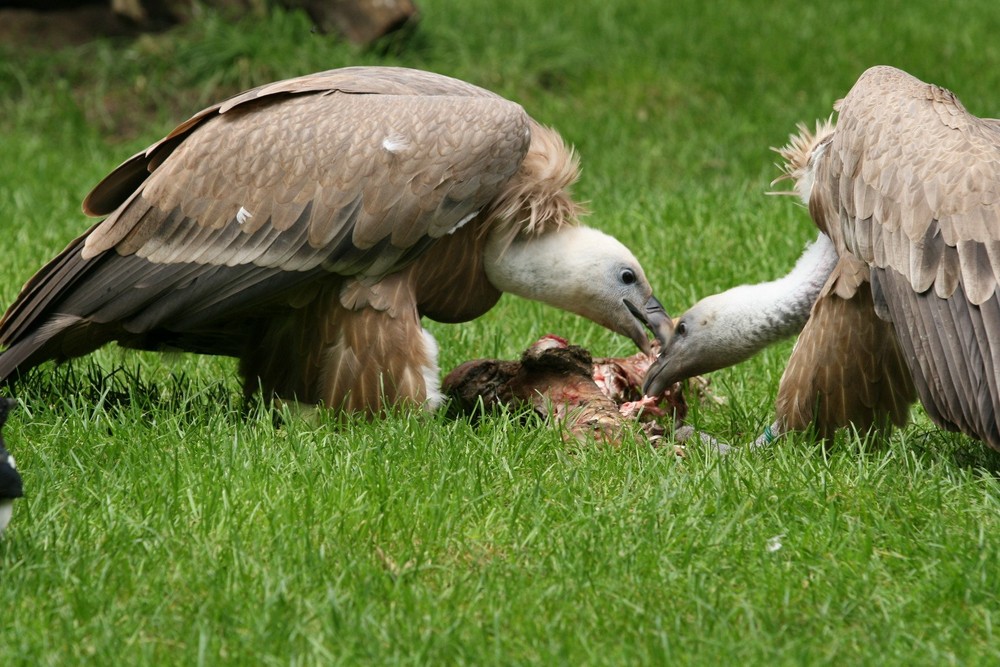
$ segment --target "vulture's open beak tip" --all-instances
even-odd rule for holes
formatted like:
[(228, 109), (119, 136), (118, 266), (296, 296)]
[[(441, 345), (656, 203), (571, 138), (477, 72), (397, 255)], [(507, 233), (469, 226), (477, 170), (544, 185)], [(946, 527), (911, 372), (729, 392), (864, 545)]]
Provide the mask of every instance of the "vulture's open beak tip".
[(662, 389), (658, 390), (659, 386), (656, 382), (656, 376), (648, 371), (641, 388), (643, 396), (653, 396), (657, 395), (663, 391)]
[[(628, 300), (624, 300), (625, 305), (635, 318), (652, 333), (658, 343), (661, 350), (665, 346), (673, 331), (673, 322), (661, 304), (655, 296), (650, 296), (641, 308)], [(651, 355), (653, 351), (652, 342), (643, 334), (634, 341), (647, 355)]]

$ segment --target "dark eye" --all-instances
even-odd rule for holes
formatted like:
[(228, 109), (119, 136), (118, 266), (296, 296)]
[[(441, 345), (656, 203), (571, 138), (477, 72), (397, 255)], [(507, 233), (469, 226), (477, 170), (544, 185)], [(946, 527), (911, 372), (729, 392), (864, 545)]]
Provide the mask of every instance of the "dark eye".
[(687, 330), (686, 323), (682, 321), (677, 324), (675, 331), (676, 335), (682, 336), (686, 334)]
[(624, 269), (622, 272), (620, 277), (622, 282), (627, 285), (633, 284), (637, 281), (637, 277), (634, 271), (630, 269)]

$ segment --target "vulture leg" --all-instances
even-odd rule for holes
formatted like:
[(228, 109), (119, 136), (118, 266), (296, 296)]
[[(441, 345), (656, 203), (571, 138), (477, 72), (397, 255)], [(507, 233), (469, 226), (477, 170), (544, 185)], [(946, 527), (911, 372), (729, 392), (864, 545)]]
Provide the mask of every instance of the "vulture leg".
[(873, 271), (873, 278), (890, 297), (887, 301), (893, 319), (910, 323), (907, 328), (899, 332), (899, 338), (911, 363), (911, 372), (928, 415), (941, 428), (960, 431), (980, 438), (996, 449), (1000, 449), (1000, 434), (996, 416), (1000, 408), (1000, 297), (995, 293), (978, 306), (970, 303), (961, 284), (949, 298), (940, 298), (932, 289), (922, 293), (915, 292), (903, 276), (891, 269)]
[(404, 274), (397, 274), (371, 286), (352, 281), (340, 289), (326, 289), (304, 307), (294, 310), (286, 318), (272, 318), (250, 348), (242, 355), (240, 367), (247, 396), (260, 388), (266, 396), (307, 404), (319, 404), (348, 411), (376, 414), (390, 406), (406, 403), (435, 408), (440, 401), (436, 344), (432, 336), (422, 328), (409, 281)]
[(788, 430), (806, 430), (812, 426), (823, 439), (831, 439), (837, 428), (851, 425), (863, 434), (873, 428), (901, 426), (906, 423), (910, 406), (916, 398), (916, 392), (891, 323), (879, 319), (876, 315), (866, 267), (850, 255), (844, 255), (841, 259), (813, 308), (809, 319), (798, 339), (780, 383), (776, 404), (778, 433)]

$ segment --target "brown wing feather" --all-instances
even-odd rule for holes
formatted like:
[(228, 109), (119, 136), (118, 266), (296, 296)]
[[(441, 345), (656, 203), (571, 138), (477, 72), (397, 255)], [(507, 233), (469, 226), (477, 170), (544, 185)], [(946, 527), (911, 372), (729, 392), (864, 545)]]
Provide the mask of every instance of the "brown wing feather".
[[(839, 116), (831, 150), (831, 171), (838, 175), (844, 237), (849, 249), (870, 265), (897, 270), (918, 293), (933, 288), (938, 296), (947, 298), (956, 290), (959, 276), (967, 299), (978, 305), (993, 295), (1000, 272), (1000, 131), (996, 122), (970, 115), (952, 93), (892, 68), (879, 66), (865, 72), (839, 106)], [(870, 235), (860, 228), (866, 225), (878, 225), (878, 243), (866, 242)]]
[(424, 237), (440, 238), (468, 215), (485, 206), (515, 172), (529, 145), (529, 120), (520, 107), (512, 103), (481, 98), (316, 95), (296, 97), (250, 111), (237, 111), (205, 121), (144, 183), (140, 192), (89, 234), (84, 253), (88, 259), (114, 247), (122, 254), (133, 252), (159, 263), (186, 261), (217, 264), (251, 263), (305, 271), (321, 264), (337, 274), (359, 262), (377, 263), (383, 274), (397, 268), (391, 253), (401, 256)]
[[(388, 407), (406, 401), (419, 405), (428, 399), (425, 368), (437, 375), (436, 360), (425, 346), (411, 280), (402, 273), (370, 286), (355, 284), (344, 290), (326, 289), (304, 308), (287, 311), (285, 315), (261, 320), (253, 340), (241, 356), (241, 373), (248, 380), (244, 390), (249, 394), (257, 390), (256, 380), (265, 394), (310, 404), (320, 404), (349, 411), (375, 414)], [(290, 350), (295, 350), (295, 359), (289, 359)]]
[(195, 128), (211, 117), (263, 100), (274, 102), (291, 95), (340, 92), (350, 94), (403, 95), (440, 95), (502, 99), (494, 93), (457, 79), (419, 70), (389, 67), (349, 67), (306, 75), (301, 77), (266, 84), (239, 94), (203, 110), (181, 124), (163, 139), (128, 159), (101, 181), (85, 198), (83, 208), (89, 215), (100, 216), (110, 214), (128, 199), (138, 187)]
[(776, 404), (779, 421), (788, 429), (803, 430), (813, 426), (823, 438), (830, 438), (837, 428), (852, 425), (860, 431), (905, 424), (910, 406), (917, 397), (891, 325), (876, 316), (867, 277), (868, 269), (860, 262), (848, 255), (842, 257), (813, 308), (810, 318), (798, 339), (781, 380)]
[(874, 274), (884, 292), (892, 319), (907, 324), (899, 329), (899, 340), (912, 369), (917, 390), (929, 416), (940, 427), (963, 432), (980, 438), (996, 449), (1000, 449), (1000, 432), (996, 421), (1000, 404), (1000, 297), (996, 294), (978, 306), (971, 305), (964, 296), (961, 284), (950, 298), (943, 299), (931, 291), (915, 293), (901, 274), (889, 269)]

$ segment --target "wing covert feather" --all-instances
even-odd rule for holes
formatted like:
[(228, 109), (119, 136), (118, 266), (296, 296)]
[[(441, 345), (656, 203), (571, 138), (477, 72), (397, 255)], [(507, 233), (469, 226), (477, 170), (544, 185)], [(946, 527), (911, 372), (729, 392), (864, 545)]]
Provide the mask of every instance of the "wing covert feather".
[[(154, 262), (190, 262), (233, 265), (240, 263), (301, 271), (321, 266), (330, 272), (384, 274), (398, 268), (410, 249), (424, 241), (444, 235), (488, 205), (517, 170), (530, 142), (530, 121), (519, 105), (494, 98), (408, 97), (367, 95), (324, 95), (281, 99), (279, 104), (212, 118), (202, 125), (144, 182), (140, 191), (92, 232), (85, 245), (86, 258), (114, 248), (121, 253), (133, 252)], [(303, 140), (302, 127), (317, 139)]]
[(400, 67), (348, 67), (309, 74), (295, 78), (266, 84), (238, 94), (199, 112), (177, 127), (163, 139), (131, 157), (114, 170), (93, 189), (84, 200), (83, 209), (88, 215), (99, 216), (108, 215), (118, 208), (194, 129), (213, 116), (226, 113), (236, 108), (265, 101), (274, 102), (292, 95), (332, 93), (386, 95), (443, 95), (465, 97), (483, 97), (503, 100), (495, 93), (466, 82), (439, 74)]
[(976, 305), (993, 295), (1000, 273), (1000, 262), (993, 262), (990, 249), (1000, 242), (1000, 136), (996, 122), (971, 116), (951, 92), (924, 82), (891, 67), (876, 67), (866, 71), (839, 105), (839, 115), (830, 153), (830, 170), (838, 174), (842, 230), (847, 248), (863, 260), (879, 268), (890, 267), (906, 277), (915, 291), (922, 292), (933, 287), (937, 296), (950, 297), (961, 279), (967, 297)]

